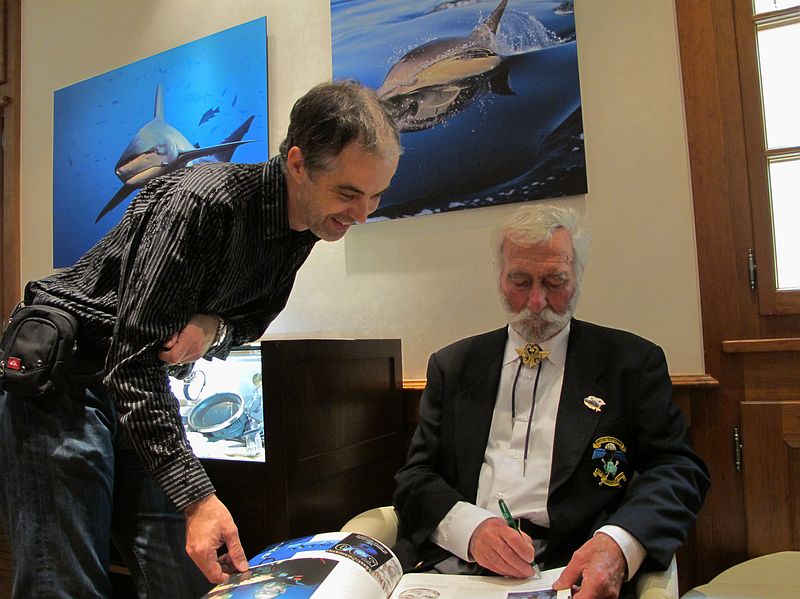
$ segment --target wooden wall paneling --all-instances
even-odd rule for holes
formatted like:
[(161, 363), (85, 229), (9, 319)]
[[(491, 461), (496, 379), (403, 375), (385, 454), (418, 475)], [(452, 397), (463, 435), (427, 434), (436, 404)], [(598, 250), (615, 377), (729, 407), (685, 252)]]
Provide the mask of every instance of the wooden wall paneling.
[(741, 404), (744, 448), (743, 452), (748, 526), (748, 557), (755, 557), (779, 551), (800, 550), (800, 401), (788, 402), (748, 401)]
[[(0, 321), (4, 320), (19, 299), (20, 275), (19, 254), (19, 172), (20, 68), (21, 0), (0, 0), (0, 204), (0, 283), (2, 290), (0, 297)], [(11, 552), (8, 540), (0, 526), (0, 597), (9, 597), (11, 593)]]
[(743, 459), (743, 473), (747, 522), (748, 558), (785, 550), (800, 550), (800, 367), (800, 338), (786, 338), (770, 340), (737, 340), (726, 342), (723, 346), (724, 351), (737, 355), (742, 367), (745, 400), (741, 404)]
[(759, 328), (757, 296), (749, 289), (747, 273), (747, 250), (752, 247), (752, 228), (737, 57), (732, 0), (675, 0), (694, 208), (706, 373), (719, 380), (719, 388), (709, 393), (708, 414), (701, 423), (695, 419), (693, 429), (704, 426), (703, 441), (695, 447), (710, 467), (712, 486), (696, 531), (697, 551), (703, 558), (698, 564), (698, 583), (706, 582), (709, 578), (746, 558), (744, 490), (741, 474), (735, 470), (732, 454), (732, 432), (740, 425), (739, 404), (743, 397), (742, 366), (735, 357), (722, 352), (721, 345), (726, 338), (758, 338)]
[(743, 355), (744, 384), (745, 388), (744, 395), (746, 401), (800, 401), (800, 351), (784, 351), (782, 352), (758, 353)]
[(2, 160), (0, 164), (2, 172), (0, 176), (0, 189), (2, 193), (2, 208), (0, 212), (0, 229), (2, 233), (2, 242), (0, 246), (0, 283), (2, 283), (2, 296), (0, 296), (0, 319), (4, 319), (18, 302), (20, 298), (20, 242), (19, 201), (20, 133), (21, 0), (0, 0), (0, 10), (3, 17), (0, 29), (3, 39), (2, 48), (4, 75), (0, 84), (0, 137)]

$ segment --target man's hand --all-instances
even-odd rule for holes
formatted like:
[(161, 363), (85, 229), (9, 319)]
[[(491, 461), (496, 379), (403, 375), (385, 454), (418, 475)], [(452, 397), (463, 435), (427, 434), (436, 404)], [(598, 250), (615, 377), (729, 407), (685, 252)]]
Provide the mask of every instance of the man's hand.
[(532, 563), (534, 559), (534, 552), (532, 541), (526, 533), (520, 533), (513, 529), (501, 518), (490, 518), (485, 520), (475, 529), (469, 543), (469, 553), (478, 564), (498, 574), (518, 578), (529, 577), (533, 575)]
[[(210, 582), (217, 584), (225, 582), (231, 573), (247, 571), (248, 565), (238, 534), (238, 531), (227, 508), (212, 494), (188, 506), (184, 511), (186, 522), (186, 552)], [(217, 549), (224, 544), (227, 548), (227, 553), (218, 558)]]
[(199, 313), (194, 315), (186, 326), (180, 331), (175, 333), (164, 342), (158, 354), (158, 358), (170, 365), (194, 362), (200, 359), (209, 349), (215, 338), (220, 321), (216, 315)]
[(572, 558), (552, 588), (558, 590), (577, 585), (582, 580), (579, 592), (572, 595), (574, 599), (617, 599), (622, 584), (626, 576), (627, 564), (621, 549), (613, 539), (606, 534), (598, 533), (585, 543), (573, 554)]

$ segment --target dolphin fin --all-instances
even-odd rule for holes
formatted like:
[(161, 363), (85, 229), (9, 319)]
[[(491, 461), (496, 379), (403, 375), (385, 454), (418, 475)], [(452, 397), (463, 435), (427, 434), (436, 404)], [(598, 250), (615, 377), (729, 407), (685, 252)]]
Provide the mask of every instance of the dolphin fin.
[(104, 216), (121, 203), (124, 199), (128, 197), (136, 187), (125, 183), (108, 202), (96, 217), (95, 224)]
[(492, 33), (496, 34), (499, 24), (507, 4), (508, 0), (501, 0), (501, 2), (484, 22), (483, 24), (490, 29)]
[(516, 95), (510, 86), (509, 69), (507, 65), (503, 65), (498, 67), (489, 80), (488, 85), (490, 91), (495, 94), (508, 96), (512, 95)]
[(163, 121), (164, 119), (163, 92), (161, 82), (157, 86), (155, 99), (154, 114), (154, 119)]

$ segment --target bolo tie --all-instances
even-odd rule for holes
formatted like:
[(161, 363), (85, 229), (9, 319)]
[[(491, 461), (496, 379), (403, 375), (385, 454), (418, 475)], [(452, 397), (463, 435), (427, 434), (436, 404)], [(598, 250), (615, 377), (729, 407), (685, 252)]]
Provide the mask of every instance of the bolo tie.
[(515, 399), (517, 382), (523, 365), (529, 368), (537, 367), (533, 388), (531, 405), (527, 423), (527, 427), (524, 447), (523, 470), (523, 477), (526, 471), (531, 429), (536, 398), (537, 389), (543, 362), (549, 356), (550, 352), (541, 348), (538, 344), (532, 344), (528, 343), (524, 348), (516, 350), (520, 357), (512, 388), (511, 406), (512, 412), (512, 431), (516, 415), (516, 403)]

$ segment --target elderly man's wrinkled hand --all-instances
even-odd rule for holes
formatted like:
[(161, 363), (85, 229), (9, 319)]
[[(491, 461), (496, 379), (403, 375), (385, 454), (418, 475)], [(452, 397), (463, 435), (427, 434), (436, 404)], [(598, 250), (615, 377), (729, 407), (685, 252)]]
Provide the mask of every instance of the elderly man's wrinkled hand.
[(621, 549), (611, 537), (599, 532), (576, 551), (558, 579), (553, 585), (553, 589), (575, 588), (580, 584), (579, 590), (573, 594), (573, 599), (617, 599), (622, 585), (626, 577), (627, 563)]
[(534, 559), (534, 550), (530, 537), (513, 529), (501, 518), (489, 518), (481, 523), (474, 532), (469, 542), (469, 552), (472, 558), (481, 566), (501, 575), (517, 578), (525, 578), (533, 575), (533, 569), (531, 565)]

